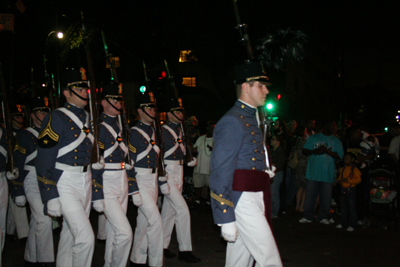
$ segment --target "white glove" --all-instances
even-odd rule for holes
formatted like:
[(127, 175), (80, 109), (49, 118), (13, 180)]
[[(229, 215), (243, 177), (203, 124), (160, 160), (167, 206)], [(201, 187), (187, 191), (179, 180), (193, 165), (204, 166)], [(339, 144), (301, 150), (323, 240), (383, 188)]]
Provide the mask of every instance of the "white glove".
[(165, 195), (169, 195), (170, 193), (170, 188), (168, 183), (166, 183), (160, 186), (161, 193)]
[(103, 212), (105, 208), (105, 204), (104, 199), (99, 200), (93, 201), (93, 207), (97, 212), (101, 213)]
[(22, 195), (21, 196), (17, 196), (15, 199), (15, 204), (19, 207), (24, 207), (26, 203), (26, 197)]
[(165, 176), (159, 176), (158, 179), (160, 182), (164, 182), (168, 180), (168, 174), (165, 170)]
[(134, 162), (132, 159), (131, 161), (128, 165), (128, 163), (125, 163), (125, 169), (128, 170), (132, 170), (134, 166)]
[(48, 215), (55, 217), (61, 217), (62, 214), (61, 209), (61, 203), (59, 198), (55, 198), (50, 200), (47, 202), (47, 207)]
[(188, 161), (187, 166), (192, 167), (196, 166), (197, 164), (197, 160), (194, 156), (192, 160), (192, 161), (189, 162)]
[(102, 155), (99, 161), (100, 162), (92, 163), (92, 169), (96, 170), (100, 170), (104, 168), (105, 166), (105, 161), (103, 156)]
[(224, 239), (229, 242), (235, 242), (237, 238), (238, 233), (237, 230), (236, 222), (230, 222), (232, 223), (221, 224), (221, 233)]
[(271, 170), (267, 169), (265, 171), (269, 176), (271, 180), (275, 175), (276, 168), (275, 166), (271, 166)]
[(14, 169), (10, 172), (11, 171), (7, 171), (6, 176), (10, 181), (17, 179), (19, 176), (19, 172), (18, 168), (14, 167)]
[(138, 207), (143, 205), (142, 198), (139, 192), (134, 194), (133, 193), (132, 198), (134, 205)]

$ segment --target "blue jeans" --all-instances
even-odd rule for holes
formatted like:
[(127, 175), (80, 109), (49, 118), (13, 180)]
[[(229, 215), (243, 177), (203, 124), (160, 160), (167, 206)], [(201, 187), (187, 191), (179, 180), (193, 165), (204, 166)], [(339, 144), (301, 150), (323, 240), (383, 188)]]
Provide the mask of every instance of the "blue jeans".
[(333, 184), (324, 182), (314, 181), (307, 179), (306, 180), (305, 204), (304, 207), (304, 218), (312, 221), (314, 218), (316, 205), (316, 201), (319, 194), (319, 206), (317, 219), (319, 221), (323, 219), (327, 219), (330, 209), (331, 198), (332, 192)]
[(341, 188), (341, 193), (340, 197), (341, 203), (341, 224), (345, 229), (349, 226), (353, 227), (353, 229), (356, 225), (357, 218), (356, 201), (356, 189), (355, 187), (351, 187), (349, 188)]
[(286, 183), (286, 206), (289, 206), (293, 204), (294, 198), (297, 192), (297, 189), (295, 185), (295, 180), (296, 170), (288, 167), (286, 169), (285, 185)]
[(281, 186), (284, 176), (283, 171), (278, 171), (280, 172), (276, 172), (275, 175), (272, 180), (271, 187), (271, 212), (272, 216), (277, 216), (279, 211), (280, 205), (280, 193), (279, 195), (280, 187)]

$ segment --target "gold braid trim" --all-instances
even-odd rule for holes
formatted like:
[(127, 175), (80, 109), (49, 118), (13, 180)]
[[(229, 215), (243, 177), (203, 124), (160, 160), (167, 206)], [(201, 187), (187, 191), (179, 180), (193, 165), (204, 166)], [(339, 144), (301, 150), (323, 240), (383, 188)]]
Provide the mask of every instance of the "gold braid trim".
[(26, 149), (22, 147), (17, 143), (16, 144), (14, 148), (14, 152), (17, 151), (21, 152), (22, 154), (26, 154)]
[(99, 141), (99, 148), (101, 149), (105, 149), (104, 143), (103, 143)]
[(23, 183), (13, 180), (11, 182), (15, 185), (23, 186)]
[(96, 182), (93, 182), (94, 187), (101, 188), (102, 188), (104, 187), (100, 184)]
[(136, 182), (137, 181), (136, 178), (128, 177), (128, 181), (132, 181)]
[(213, 192), (211, 192), (211, 197), (215, 199), (216, 200), (222, 204), (220, 205), (225, 205), (225, 204), (229, 206), (230, 207), (234, 207), (234, 204), (232, 202), (221, 197), (220, 197)]
[(45, 183), (43, 184), (48, 184), (56, 186), (58, 184), (54, 181), (52, 181), (39, 176), (37, 176), (37, 178), (39, 181)]
[(52, 117), (50, 113), (49, 117), (49, 121), (45, 128), (41, 131), (39, 136), (38, 139), (40, 139), (47, 135), (53, 140), (57, 142), (58, 142), (59, 138), (59, 135), (53, 131), (53, 129), (51, 127), (51, 123)]
[(136, 153), (136, 148), (133, 146), (132, 145), (129, 141), (129, 149), (132, 153)]

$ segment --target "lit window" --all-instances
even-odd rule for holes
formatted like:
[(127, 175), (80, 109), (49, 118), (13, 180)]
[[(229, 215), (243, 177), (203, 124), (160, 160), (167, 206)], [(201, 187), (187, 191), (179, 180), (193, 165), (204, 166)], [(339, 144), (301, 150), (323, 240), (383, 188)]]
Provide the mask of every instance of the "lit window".
[(196, 77), (183, 77), (183, 81), (182, 84), (188, 87), (196, 87)]
[(186, 62), (197, 61), (197, 59), (192, 50), (181, 50), (180, 53), (179, 62)]

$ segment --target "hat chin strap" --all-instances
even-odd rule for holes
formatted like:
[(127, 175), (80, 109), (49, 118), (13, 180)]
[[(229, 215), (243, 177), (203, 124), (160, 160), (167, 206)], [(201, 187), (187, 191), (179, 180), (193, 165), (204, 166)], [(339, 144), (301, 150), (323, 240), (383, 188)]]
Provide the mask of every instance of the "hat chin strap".
[(20, 125), (23, 125), (23, 123), (21, 123), (16, 120), (15, 119), (14, 117), (11, 119)]
[(182, 120), (177, 117), (174, 112), (170, 112), (171, 114), (181, 122), (183, 122), (183, 118)]
[[(122, 108), (120, 109), (116, 108), (109, 100), (110, 99), (106, 98), (106, 101), (116, 110), (120, 112), (121, 112)], [(148, 115), (147, 112), (146, 114)]]
[(69, 87), (69, 91), (76, 95), (77, 97), (84, 101), (88, 101), (88, 99), (86, 98), (84, 98), (79, 95), (74, 91), (70, 88)]
[(151, 116), (145, 111), (144, 107), (141, 107), (141, 110), (149, 117), (154, 120), (157, 118)]
[(33, 113), (33, 114), (37, 120), (41, 123), (43, 121), (41, 120), (37, 117), (35, 113)]

